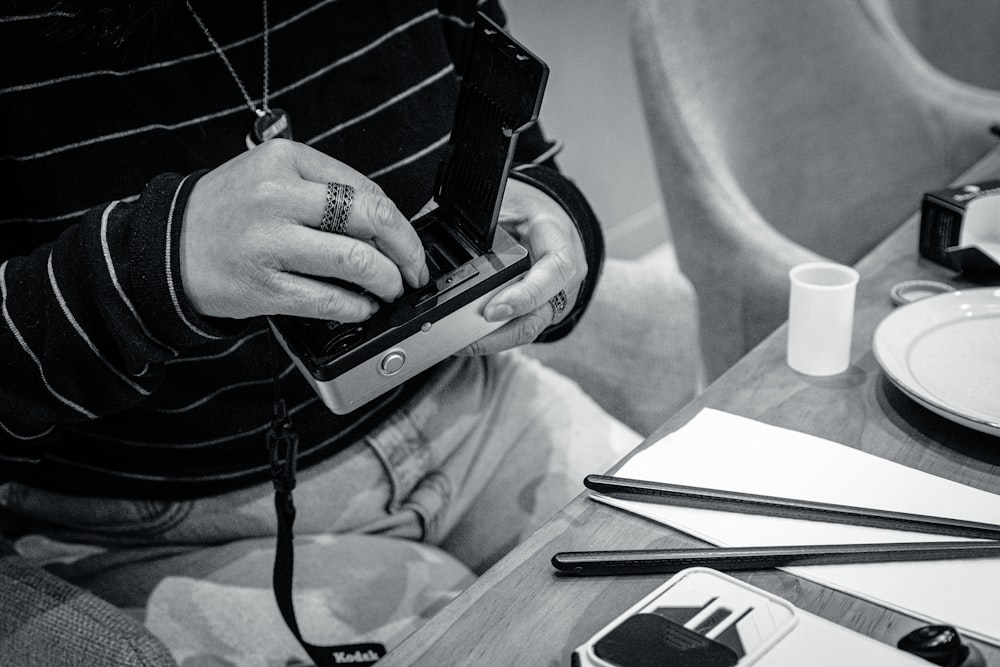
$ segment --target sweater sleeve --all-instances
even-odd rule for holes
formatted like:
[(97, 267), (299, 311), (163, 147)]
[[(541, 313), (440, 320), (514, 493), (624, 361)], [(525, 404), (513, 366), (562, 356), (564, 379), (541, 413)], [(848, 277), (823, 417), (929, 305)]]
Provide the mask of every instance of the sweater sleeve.
[(0, 384), (0, 483), (18, 477), (44, 456), (48, 444), (54, 441), (62, 425), (97, 419), (139, 403), (162, 383), (164, 362), (179, 355), (179, 350), (226, 337), (226, 332), (196, 314), (185, 299), (179, 268), (180, 221), (192, 188), (199, 175), (164, 174), (153, 179), (136, 199), (112, 202), (90, 210), (52, 242), (0, 263)]
[(547, 194), (566, 211), (579, 233), (584, 249), (588, 270), (572, 308), (559, 322), (546, 328), (535, 342), (549, 342), (561, 339), (570, 333), (579, 321), (590, 302), (603, 269), (605, 249), (602, 231), (595, 215), (586, 199), (573, 182), (554, 169), (541, 165), (527, 165), (511, 171), (510, 177), (529, 184)]

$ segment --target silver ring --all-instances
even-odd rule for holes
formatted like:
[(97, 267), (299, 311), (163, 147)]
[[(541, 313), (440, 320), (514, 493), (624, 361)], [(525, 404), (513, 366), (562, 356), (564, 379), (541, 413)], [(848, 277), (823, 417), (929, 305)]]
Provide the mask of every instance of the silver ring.
[(556, 295), (548, 300), (553, 309), (553, 317), (552, 319), (553, 323), (557, 321), (565, 309), (567, 302), (567, 295), (564, 290), (560, 290)]
[(343, 234), (346, 230), (349, 216), (353, 203), (355, 190), (351, 185), (331, 182), (327, 184), (325, 206), (319, 228), (321, 231)]

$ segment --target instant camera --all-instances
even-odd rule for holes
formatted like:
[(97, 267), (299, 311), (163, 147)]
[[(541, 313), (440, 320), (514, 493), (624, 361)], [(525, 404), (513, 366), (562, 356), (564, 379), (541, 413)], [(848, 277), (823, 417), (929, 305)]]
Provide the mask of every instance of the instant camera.
[(332, 412), (345, 415), (461, 349), (504, 324), (486, 321), (482, 311), (492, 296), (524, 273), (530, 266), (529, 252), (497, 224), (504, 190), (519, 133), (536, 121), (548, 75), (548, 67), (481, 13), (475, 23), (459, 93), (453, 127), (447, 151), (438, 172), (434, 195), (437, 208), (412, 223), (424, 246), (431, 281), (421, 289), (409, 289), (393, 303), (384, 303), (369, 320), (355, 324), (284, 316), (273, 317), (270, 322), (280, 342)]
[(976, 279), (995, 278), (1000, 272), (1000, 186), (1000, 180), (990, 180), (925, 193), (921, 205), (919, 252), (923, 257)]

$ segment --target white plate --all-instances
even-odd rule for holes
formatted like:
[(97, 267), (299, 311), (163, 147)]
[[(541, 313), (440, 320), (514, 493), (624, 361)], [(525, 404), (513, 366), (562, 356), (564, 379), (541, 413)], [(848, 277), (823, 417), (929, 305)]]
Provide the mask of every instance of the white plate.
[(1000, 435), (1000, 288), (976, 288), (930, 297), (899, 307), (881, 322), (874, 333), (873, 348), (876, 359), (891, 381), (917, 402), (947, 419), (992, 435)]

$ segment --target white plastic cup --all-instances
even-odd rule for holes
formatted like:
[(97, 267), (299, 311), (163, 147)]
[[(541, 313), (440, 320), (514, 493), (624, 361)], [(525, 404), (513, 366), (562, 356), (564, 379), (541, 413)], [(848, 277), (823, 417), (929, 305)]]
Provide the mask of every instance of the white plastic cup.
[(829, 376), (842, 373), (849, 368), (856, 290), (860, 275), (854, 268), (833, 262), (810, 262), (795, 266), (789, 272), (790, 286), (787, 363), (794, 371), (813, 376)]

